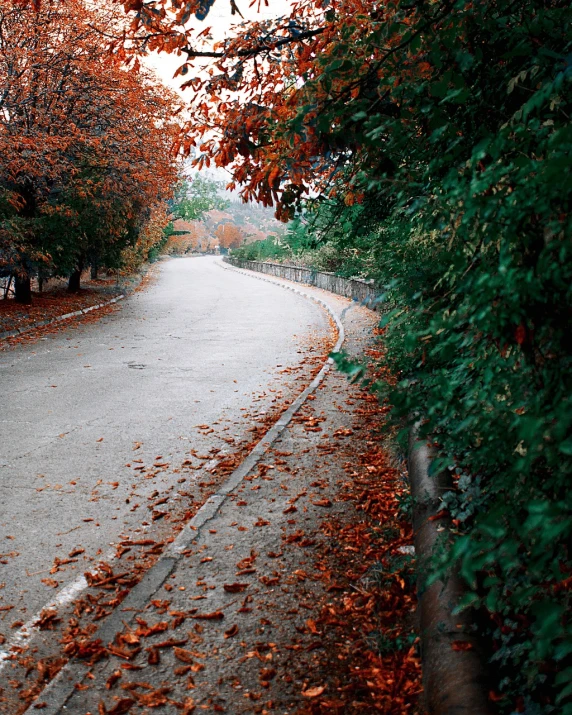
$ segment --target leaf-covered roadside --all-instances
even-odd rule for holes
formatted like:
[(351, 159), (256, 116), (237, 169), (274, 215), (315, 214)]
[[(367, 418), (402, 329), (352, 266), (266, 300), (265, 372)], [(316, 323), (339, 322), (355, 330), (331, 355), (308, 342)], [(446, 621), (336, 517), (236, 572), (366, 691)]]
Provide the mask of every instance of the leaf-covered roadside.
[[(376, 438), (386, 418), (373, 396), (345, 383), (344, 378), (332, 372), (328, 378), (335, 388), (321, 390), (297, 416), (287, 433), (252, 471), (226, 505), (186, 549), (176, 569), (143, 609), (122, 614), (125, 627), (103, 642), (93, 630), (103, 611), (129, 586), (128, 557), (138, 552), (157, 553), (162, 545), (127, 538), (117, 549), (126, 554), (112, 566), (90, 569), (91, 594), (78, 605), (79, 623), (66, 628), (65, 649), (83, 663), (74, 696), (67, 705), (70, 712), (136, 714), (163, 707), (179, 712), (276, 713), (290, 712), (302, 715), (373, 712), (420, 713), (420, 670), (415, 629), (415, 589), (409, 517), (399, 504), (407, 492), (403, 475), (390, 465)], [(48, 633), (54, 619), (46, 615)]]
[(48, 321), (66, 314), (101, 304), (120, 294), (121, 290), (116, 284), (116, 277), (87, 282), (83, 291), (78, 294), (70, 294), (62, 283), (50, 286), (50, 290), (36, 296), (34, 304), (25, 306), (10, 300), (0, 301), (0, 332), (25, 329), (41, 321)]
[[(329, 568), (320, 567), (326, 577), (338, 578), (343, 565), (349, 582), (345, 589), (330, 586), (332, 601), (324, 604), (317, 624), (322, 624), (335, 644), (345, 640), (344, 654), (348, 660), (338, 678), (342, 696), (335, 702), (322, 702), (319, 707), (307, 708), (310, 713), (337, 712), (362, 712), (364, 708), (383, 713), (421, 713), (420, 665), (415, 616), (416, 600), (414, 558), (412, 554), (412, 532), (408, 507), (408, 489), (405, 476), (389, 462), (387, 453), (376, 439), (369, 439), (387, 426), (374, 397), (365, 393), (361, 395), (360, 428), (352, 436), (357, 457), (355, 462), (346, 462), (344, 468), (348, 477), (338, 498), (356, 507), (357, 518), (347, 518), (351, 508), (324, 522), (322, 532), (326, 537), (324, 559)], [(351, 672), (359, 672), (359, 676), (348, 677)], [(366, 436), (366, 445), (360, 444)]]

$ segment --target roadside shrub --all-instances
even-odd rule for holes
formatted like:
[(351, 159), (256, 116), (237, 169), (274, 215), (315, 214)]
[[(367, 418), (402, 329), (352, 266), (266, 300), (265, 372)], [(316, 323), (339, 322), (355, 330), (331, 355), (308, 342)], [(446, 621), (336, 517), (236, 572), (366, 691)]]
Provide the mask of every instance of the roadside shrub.
[[(454, 487), (442, 500), (455, 525), (451, 547), (443, 550), (429, 579), (445, 578), (451, 568), (458, 568), (470, 591), (461, 607), (478, 610), (495, 675), (495, 697), (501, 712), (572, 713), (572, 491), (572, 192), (572, 50), (568, 3), (552, 2), (453, 4), (444, 22), (431, 24), (423, 14), (407, 24), (416, 46), (395, 59), (397, 81), (383, 85), (394, 104), (390, 111), (357, 111), (339, 121), (340, 130), (351, 135), (389, 168), (376, 173), (369, 165), (351, 172), (354, 196), (361, 191), (364, 203), (392, 206), (359, 241), (360, 212), (338, 201), (338, 223), (344, 235), (324, 231), (321, 240), (333, 242), (341, 256), (353, 247), (366, 275), (376, 278), (388, 303), (397, 306), (384, 317), (383, 362), (397, 379), (396, 385), (378, 384), (374, 387), (392, 406), (393, 419), (407, 431), (414, 415), (423, 415), (422, 435), (439, 445), (434, 470), (451, 470)], [(380, 26), (379, 33), (389, 47), (397, 30)]]

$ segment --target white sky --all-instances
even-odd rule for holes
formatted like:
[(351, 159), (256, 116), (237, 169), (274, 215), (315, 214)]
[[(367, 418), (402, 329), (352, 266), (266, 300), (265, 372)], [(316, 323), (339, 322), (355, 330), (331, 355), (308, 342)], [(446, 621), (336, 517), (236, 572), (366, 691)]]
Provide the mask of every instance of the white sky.
[[(231, 33), (231, 27), (244, 21), (238, 15), (231, 15), (231, 9), (230, 0), (216, 0), (205, 20), (201, 22), (193, 16), (187, 26), (194, 28), (198, 33), (208, 27), (212, 27), (213, 43), (224, 38)], [(180, 84), (188, 80), (189, 76), (173, 79), (174, 72), (183, 62), (186, 57), (164, 53), (158, 54), (154, 53), (145, 60), (145, 64), (156, 72), (162, 81), (171, 88), (177, 90)], [(245, 21), (271, 19), (289, 14), (291, 4), (291, 0), (268, 0), (269, 7), (265, 7), (264, 0), (260, 2), (260, 12), (257, 11), (257, 0), (255, 0), (253, 7), (248, 7), (252, 0), (236, 0), (236, 4), (243, 16)], [(198, 67), (198, 60), (193, 63)], [(181, 95), (185, 97), (184, 90)]]

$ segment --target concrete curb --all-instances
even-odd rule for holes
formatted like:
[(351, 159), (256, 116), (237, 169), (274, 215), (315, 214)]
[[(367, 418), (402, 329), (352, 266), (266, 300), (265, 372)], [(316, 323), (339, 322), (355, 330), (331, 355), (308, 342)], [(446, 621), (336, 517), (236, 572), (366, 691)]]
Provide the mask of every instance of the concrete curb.
[[(328, 358), (312, 382), (296, 399), (258, 443), (217, 492), (206, 501), (191, 520), (187, 523), (177, 538), (164, 552), (154, 566), (147, 571), (142, 579), (131, 591), (123, 602), (91, 636), (91, 640), (100, 639), (106, 643), (139, 613), (144, 610), (151, 598), (169, 577), (181, 559), (182, 554), (205, 526), (216, 514), (226, 499), (264, 456), (288, 426), (296, 414), (325, 378), (334, 360)], [(41, 710), (44, 715), (59, 715), (66, 710), (65, 704), (76, 691), (76, 684), (83, 680), (88, 670), (85, 664), (71, 659), (58, 674), (38, 696), (23, 715), (31, 715), (36, 712), (35, 703), (40, 701), (48, 703)], [(311, 300), (324, 308), (337, 326), (338, 338), (332, 352), (339, 352), (345, 338), (345, 332), (342, 324), (335, 312), (326, 302), (292, 286), (219, 263), (221, 268), (238, 272), (249, 277), (267, 281)]]
[(115, 303), (125, 298), (125, 294), (121, 294), (106, 302), (55, 317), (55, 318), (39, 321), (22, 328), (9, 331), (0, 332), (0, 341), (12, 337), (28, 333), (41, 327), (47, 326), (68, 319), (80, 316), (88, 313), (94, 310), (100, 309)]

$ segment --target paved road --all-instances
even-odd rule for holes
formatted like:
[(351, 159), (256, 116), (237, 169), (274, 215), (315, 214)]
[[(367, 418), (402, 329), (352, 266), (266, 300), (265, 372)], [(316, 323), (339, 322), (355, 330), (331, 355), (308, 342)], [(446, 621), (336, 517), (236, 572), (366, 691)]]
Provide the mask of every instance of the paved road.
[[(0, 632), (9, 638), (14, 621), (28, 619), (54, 595), (56, 587), (41, 580), (53, 578), (61, 589), (123, 534), (165, 528), (165, 520), (153, 523), (145, 506), (150, 495), (170, 492), (174, 500), (181, 477), (180, 466), (194, 448), (200, 456), (213, 455), (248, 437), (248, 428), (278, 401), (300, 390), (308, 345), (330, 333), (326, 316), (316, 305), (277, 286), (222, 269), (214, 258), (174, 259), (160, 264), (154, 282), (98, 322), (77, 325), (44, 340), (0, 353), (0, 377), (4, 399), (0, 438)], [(49, 574), (55, 558), (65, 559), (75, 547), (86, 550), (77, 560)], [(189, 482), (202, 472), (185, 472)], [(213, 425), (214, 431), (197, 429), (197, 425)], [(152, 472), (137, 468), (159, 464)]]
[[(38, 698), (44, 715), (83, 715), (110, 712), (121, 697), (164, 699), (159, 689), (165, 688), (170, 701), (156, 711), (170, 715), (183, 712), (173, 703), (194, 703), (194, 713), (221, 711), (227, 715), (308, 712), (308, 697), (302, 694), (311, 687), (327, 688), (320, 712), (341, 712), (340, 703), (349, 709), (357, 690), (356, 671), (363, 667), (363, 633), (355, 627), (355, 597), (367, 578), (361, 568), (367, 558), (357, 547), (367, 514), (349, 497), (367, 490), (380, 464), (370, 442), (380, 428), (381, 413), (373, 422), (372, 405), (363, 401), (360, 388), (332, 369), (275, 443), (205, 524), (183, 534), (184, 551), (173, 565), (173, 554), (159, 562), (149, 575), (93, 637), (110, 643), (126, 630), (140, 634), (130, 665), (138, 670), (125, 670), (124, 659), (114, 655), (89, 665), (76, 658)], [(325, 299), (343, 320), (346, 337), (343, 350), (359, 356), (370, 344), (377, 317), (370, 310), (350, 305), (347, 299), (304, 286), (304, 290)], [(373, 678), (371, 666), (367, 672), (381, 688), (372, 692), (362, 712), (383, 712), (383, 706), (375, 707), (376, 692), (387, 692), (383, 676)], [(183, 647), (182, 652), (163, 646), (157, 659), (150, 659), (148, 647), (171, 640)], [(170, 629), (153, 634), (139, 625), (171, 621)], [(129, 715), (155, 712), (141, 701), (129, 710)], [(222, 619), (180, 618), (197, 613), (221, 613)], [(55, 639), (54, 631), (45, 631), (34, 640), (34, 647), (45, 641)], [(13, 683), (24, 670), (5, 669)], [(17, 709), (5, 700), (7, 712), (17, 714)], [(5, 694), (14, 690), (9, 680), (6, 684)], [(333, 538), (334, 523), (340, 538)]]

